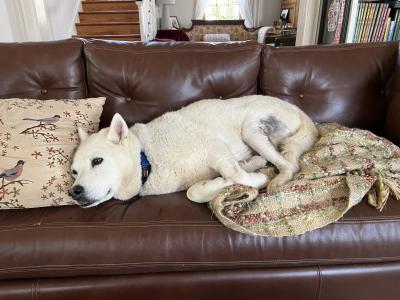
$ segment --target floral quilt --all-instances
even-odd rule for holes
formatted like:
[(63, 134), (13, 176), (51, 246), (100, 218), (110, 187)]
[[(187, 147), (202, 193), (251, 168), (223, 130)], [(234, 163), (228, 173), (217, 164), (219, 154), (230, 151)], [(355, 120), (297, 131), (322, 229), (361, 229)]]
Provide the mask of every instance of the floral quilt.
[[(377, 209), (382, 210), (391, 193), (398, 201), (400, 197), (400, 149), (388, 140), (377, 136), (366, 130), (348, 128), (337, 124), (330, 123), (317, 125), (321, 137), (311, 150), (303, 155), (299, 160), (300, 170), (292, 181), (273, 192), (269, 193), (246, 186), (236, 185), (225, 188), (209, 205), (212, 211), (225, 226), (240, 232), (254, 235), (279, 237), (297, 235), (320, 228), (338, 220), (350, 209), (365, 198), (369, 204)], [(272, 167), (259, 170), (271, 178), (276, 174)]]

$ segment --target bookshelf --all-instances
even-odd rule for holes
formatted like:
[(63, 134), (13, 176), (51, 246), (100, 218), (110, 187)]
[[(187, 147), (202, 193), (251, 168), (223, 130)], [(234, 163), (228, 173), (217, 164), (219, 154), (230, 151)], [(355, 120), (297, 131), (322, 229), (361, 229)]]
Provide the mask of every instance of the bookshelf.
[(323, 44), (356, 43), (378, 42), (400, 40), (400, 0), (323, 0), (322, 10), (318, 40), (318, 43)]

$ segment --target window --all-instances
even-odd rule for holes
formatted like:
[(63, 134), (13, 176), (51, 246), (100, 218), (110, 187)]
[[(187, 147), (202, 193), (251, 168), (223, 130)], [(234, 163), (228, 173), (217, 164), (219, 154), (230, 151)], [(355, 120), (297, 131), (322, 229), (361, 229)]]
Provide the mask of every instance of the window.
[(239, 5), (236, 0), (209, 0), (205, 10), (205, 19), (208, 20), (231, 20), (240, 19), (239, 6)]

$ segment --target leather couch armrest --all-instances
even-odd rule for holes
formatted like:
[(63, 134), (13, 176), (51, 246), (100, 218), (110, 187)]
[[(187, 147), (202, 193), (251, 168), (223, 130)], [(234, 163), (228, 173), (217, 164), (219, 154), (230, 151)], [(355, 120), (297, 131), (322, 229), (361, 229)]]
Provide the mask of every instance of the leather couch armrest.
[(394, 73), (391, 91), (390, 96), (390, 102), (389, 104), (385, 122), (385, 136), (397, 145), (400, 145), (400, 42), (399, 45), (399, 49), (397, 61)]

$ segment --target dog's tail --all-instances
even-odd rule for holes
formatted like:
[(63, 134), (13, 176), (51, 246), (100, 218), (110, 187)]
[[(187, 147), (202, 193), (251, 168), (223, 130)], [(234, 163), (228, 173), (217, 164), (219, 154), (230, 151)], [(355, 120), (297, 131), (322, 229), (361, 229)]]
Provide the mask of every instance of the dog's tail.
[(284, 139), (280, 146), (281, 152), (284, 158), (295, 165), (298, 170), (298, 160), (301, 155), (312, 148), (318, 137), (318, 130), (313, 122), (304, 112), (300, 111), (300, 117), (301, 125), (294, 134)]

